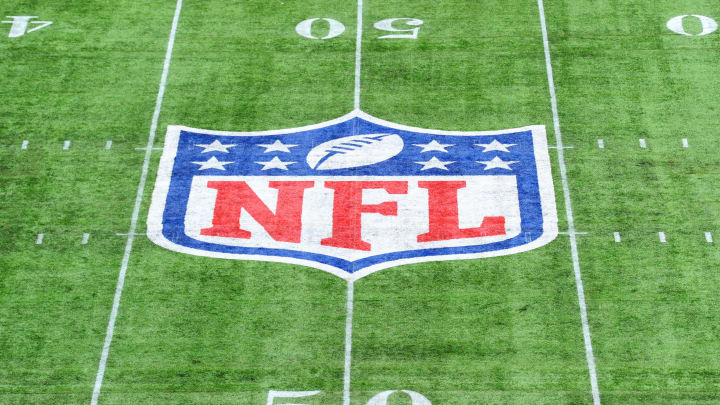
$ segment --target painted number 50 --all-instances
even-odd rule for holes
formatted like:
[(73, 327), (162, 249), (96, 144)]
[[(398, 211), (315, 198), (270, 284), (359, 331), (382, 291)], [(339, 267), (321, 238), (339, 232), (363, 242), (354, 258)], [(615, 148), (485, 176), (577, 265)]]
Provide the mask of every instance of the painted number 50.
[[(324, 40), (339, 36), (345, 32), (345, 26), (339, 21), (329, 18), (312, 18), (300, 22), (296, 27), (296, 32), (301, 36), (310, 39), (320, 39)], [(375, 22), (374, 27), (379, 30), (393, 33), (377, 37), (380, 39), (405, 38), (403, 39), (417, 39), (419, 34), (420, 26), (425, 22), (421, 20), (413, 18), (390, 18)], [(313, 35), (312, 30), (314, 23), (321, 20), (328, 24), (328, 31), (326, 35), (322, 36), (317, 36)]]

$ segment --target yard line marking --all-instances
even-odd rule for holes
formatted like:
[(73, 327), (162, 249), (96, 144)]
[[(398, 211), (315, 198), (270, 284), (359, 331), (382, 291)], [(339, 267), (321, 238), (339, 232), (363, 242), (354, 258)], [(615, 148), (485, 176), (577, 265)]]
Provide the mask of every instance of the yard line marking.
[[(146, 151), (147, 149), (147, 147), (143, 147), (141, 148), (135, 148), (135, 150), (142, 151)], [(164, 148), (160, 147), (154, 147), (151, 149), (156, 150), (161, 150)]]
[(82, 244), (84, 245), (88, 243), (89, 238), (90, 234), (88, 233), (84, 233), (83, 236), (81, 243)]
[(131, 235), (134, 236), (145, 236), (148, 234), (144, 233), (117, 233), (114, 235), (119, 236), (126, 236), (126, 237)]
[(69, 140), (65, 140), (63, 146), (63, 150), (68, 150), (70, 147), (71, 142)]
[(682, 144), (683, 148), (689, 148), (689, 146), (688, 139), (686, 138), (682, 138)]
[(574, 232), (558, 232), (558, 234), (570, 236), (571, 234), (576, 235), (586, 235), (589, 233), (587, 232), (576, 232), (572, 231)]
[(134, 206), (127, 240), (118, 277), (116, 289), (106, 333), (91, 400), (91, 405), (97, 405), (101, 389), (109, 351), (112, 340), (126, 273), (132, 248), (148, 172), (151, 155), (158, 124), (159, 117), (170, 67), (170, 63), (182, 5), (182, 0), (177, 0), (176, 6), (166, 52), (155, 108), (153, 113), (143, 165)]
[(604, 140), (602, 139), (597, 139), (598, 146), (601, 150), (602, 149), (605, 147), (604, 142)]
[(663, 232), (658, 232), (659, 239), (661, 243), (665, 243), (667, 242), (665, 233)]
[(621, 237), (619, 232), (614, 232), (614, 239), (616, 243), (620, 243), (621, 241)]
[[(587, 311), (578, 252), (573, 213), (564, 156), (563, 148), (558, 148), (557, 152), (564, 197), (565, 207), (570, 237), (569, 237), (580, 312), (587, 361), (594, 405), (601, 405), (594, 355), (592, 347), (590, 330), (587, 315)], [(540, 17), (548, 83), (552, 109), (556, 146), (562, 147), (562, 139), (552, 67), (543, 0), (538, 0), (538, 6)]]
[[(572, 146), (563, 146), (562, 149), (574, 149), (574, 147)], [(560, 147), (556, 146), (548, 146), (549, 149), (557, 149)]]
[(360, 107), (361, 78), (361, 53), (362, 39), (363, 9), (363, 0), (358, 0), (357, 15), (356, 41), (355, 64), (355, 77), (354, 100), (354, 109), (359, 111)]
[(36, 243), (38, 245), (42, 244), (43, 243), (44, 235), (43, 233), (39, 233), (37, 236)]
[(354, 281), (348, 280), (347, 294), (346, 311), (345, 345), (344, 377), (343, 405), (350, 405), (350, 381), (351, 371), (352, 349), (352, 327), (354, 307)]
[(639, 139), (639, 144), (641, 148), (647, 148), (647, 145), (645, 139), (641, 139), (643, 138)]
[(28, 147), (29, 141), (27, 140), (23, 140), (21, 147), (22, 150), (26, 150)]
[(713, 241), (711, 232), (705, 232), (705, 238), (708, 243), (712, 243)]
[(105, 145), (105, 149), (108, 150), (112, 147), (112, 141), (110, 140), (108, 140)]

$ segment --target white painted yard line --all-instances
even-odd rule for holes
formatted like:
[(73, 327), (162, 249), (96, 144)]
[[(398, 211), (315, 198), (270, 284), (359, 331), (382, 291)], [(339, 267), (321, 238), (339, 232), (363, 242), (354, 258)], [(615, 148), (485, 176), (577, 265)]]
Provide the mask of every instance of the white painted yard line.
[(640, 140), (639, 138), (639, 144), (641, 148), (647, 148), (647, 145), (646, 140), (641, 138)]
[(71, 142), (70, 140), (65, 140), (63, 146), (63, 150), (68, 150), (70, 148)]
[(601, 403), (594, 356), (589, 325), (583, 284), (577, 245), (577, 239), (574, 233), (575, 229), (570, 192), (568, 183), (567, 172), (564, 159), (564, 154), (556, 96), (549, 44), (543, 0), (538, 0), (538, 7), (540, 16), (547, 75), (553, 118), (559, 166), (562, 183), (566, 214), (568, 224), (570, 245), (577, 290), (585, 349), (591, 385), (591, 389), (594, 405), (600, 405)]
[(82, 244), (84, 245), (88, 243), (89, 238), (90, 234), (88, 233), (84, 233), (83, 236), (81, 243)]
[(105, 145), (105, 149), (107, 150), (111, 149), (112, 145), (112, 141), (110, 140), (108, 140)]
[(705, 238), (708, 243), (713, 243), (712, 235), (711, 232), (705, 232)]
[(598, 146), (599, 148), (603, 149), (605, 147), (604, 142), (604, 140), (603, 139), (599, 139), (597, 140)]
[(128, 265), (132, 248), (140, 210), (152, 152), (152, 145), (154, 144), (157, 127), (169, 71), (173, 48), (182, 6), (182, 0), (177, 0), (176, 6), (166, 52), (165, 59), (149, 133), (147, 145), (135, 202), (132, 214), (130, 227), (118, 278), (113, 302), (95, 382), (90, 405), (97, 405), (101, 389), (113, 334)]
[(661, 243), (665, 243), (667, 242), (665, 233), (663, 232), (658, 232), (659, 239)]
[(354, 100), (354, 109), (360, 109), (361, 78), (362, 38), (363, 10), (363, 0), (358, 0), (357, 15), (356, 43), (355, 62), (355, 77)]
[(38, 245), (42, 244), (43, 243), (44, 235), (43, 233), (39, 233), (37, 236), (36, 243)]
[(28, 140), (23, 140), (21, 147), (22, 150), (27, 150), (29, 142)]
[(682, 144), (683, 148), (689, 148), (689, 143), (687, 138), (682, 138)]
[[(346, 314), (345, 337), (344, 378), (343, 376), (343, 405), (350, 405), (351, 368), (352, 360), (352, 335), (354, 304), (354, 280), (348, 280), (347, 289)], [(354, 110), (360, 110), (361, 81), (362, 53), (363, 0), (357, 0), (356, 46), (355, 59)]]
[(344, 378), (343, 405), (350, 405), (350, 391), (351, 371), (352, 349), (352, 331), (353, 323), (354, 301), (354, 281), (348, 280), (347, 292), (346, 313), (345, 344)]
[(614, 239), (616, 243), (620, 243), (621, 241), (621, 237), (619, 232), (614, 232)]

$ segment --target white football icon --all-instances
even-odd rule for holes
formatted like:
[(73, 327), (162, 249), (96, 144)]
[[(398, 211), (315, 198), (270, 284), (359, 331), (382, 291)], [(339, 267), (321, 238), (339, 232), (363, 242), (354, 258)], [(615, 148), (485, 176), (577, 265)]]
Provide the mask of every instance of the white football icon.
[(399, 154), (404, 149), (404, 143), (401, 137), (395, 134), (365, 134), (344, 137), (325, 142), (313, 148), (308, 154), (306, 160), (310, 167), (317, 170), (329, 170), (350, 168), (371, 165), (387, 160)]

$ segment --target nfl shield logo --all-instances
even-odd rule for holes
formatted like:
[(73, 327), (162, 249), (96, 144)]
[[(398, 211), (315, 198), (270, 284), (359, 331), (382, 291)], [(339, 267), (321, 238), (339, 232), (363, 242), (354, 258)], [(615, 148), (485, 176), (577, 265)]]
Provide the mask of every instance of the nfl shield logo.
[(456, 132), (415, 128), (383, 121), (357, 110), (340, 118), (313, 126), (260, 132), (221, 132), (169, 126), (148, 219), (148, 235), (156, 244), (183, 253), (220, 258), (285, 262), (314, 267), (351, 280), (391, 266), (428, 261), (466, 259), (513, 254), (543, 246), (557, 237), (557, 215), (544, 125), (489, 132)]

